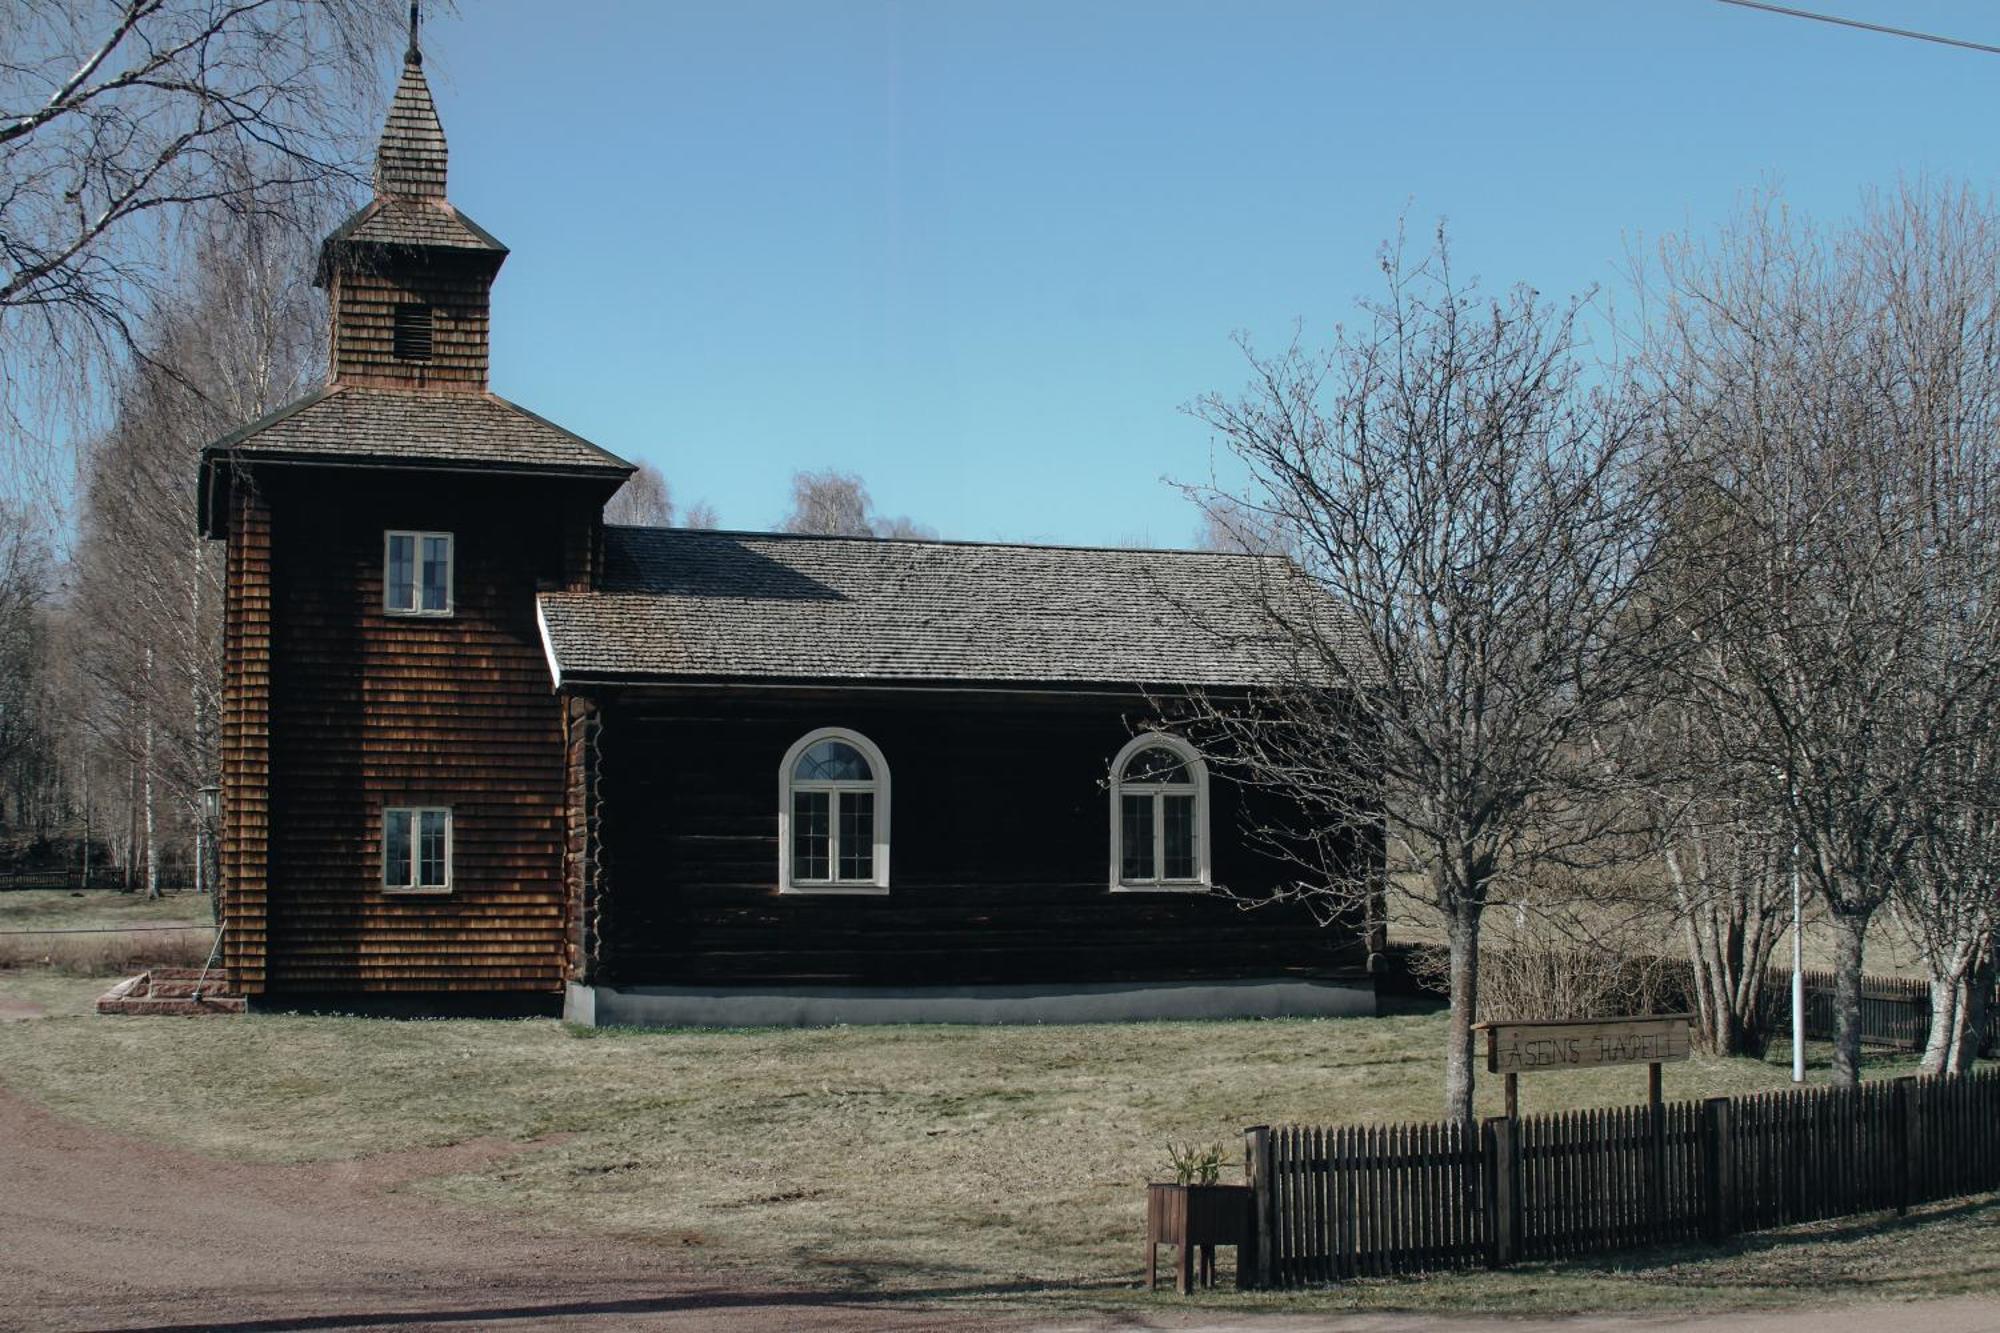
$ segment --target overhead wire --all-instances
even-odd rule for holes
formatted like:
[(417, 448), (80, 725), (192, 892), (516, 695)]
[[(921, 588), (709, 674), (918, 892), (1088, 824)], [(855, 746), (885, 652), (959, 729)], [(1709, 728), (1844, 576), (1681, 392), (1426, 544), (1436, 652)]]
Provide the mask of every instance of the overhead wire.
[(1718, 0), (1719, 3), (1786, 16), (1986, 53), (2000, 55), (2000, 46), (1812, 11), (1771, 3), (1766, 0)]

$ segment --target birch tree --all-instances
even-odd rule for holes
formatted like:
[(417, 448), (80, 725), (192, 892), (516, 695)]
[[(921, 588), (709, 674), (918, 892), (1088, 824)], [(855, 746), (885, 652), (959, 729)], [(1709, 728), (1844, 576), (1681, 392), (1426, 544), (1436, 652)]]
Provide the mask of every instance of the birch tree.
[(1828, 913), (1836, 942), (1835, 1082), (1858, 1081), (1860, 988), (1869, 923), (1917, 870), (1926, 832), (1939, 814), (1944, 772), (1962, 740), (1992, 715), (1994, 693), (1991, 474), (2000, 366), (1993, 245), (1984, 205), (1961, 191), (1912, 186), (1869, 202), (1858, 227), (1830, 236), (1790, 219), (1772, 199), (1760, 202), (1711, 245), (1678, 240), (1663, 250), (1653, 297), (1658, 382), (1670, 470), (1700, 503), (1710, 541), (1681, 574), (1708, 595), (1681, 626), (1703, 695), (1726, 714), (1734, 763), (1772, 778), (1774, 835), (1800, 848), (1802, 873)]
[(124, 361), (143, 353), (141, 330), (172, 301), (193, 254), (187, 235), (219, 211), (258, 217), (271, 227), (304, 230), (366, 178), (386, 53), (405, 39), (398, 7), (369, 0), (16, 0), (0, 10), (0, 415), (16, 440), (53, 444), (59, 430), (99, 400)]
[(221, 551), (198, 534), (195, 511), (197, 465), (201, 448), (237, 424), (254, 419), (305, 393), (325, 365), (325, 314), (305, 278), (309, 252), (260, 218), (216, 213), (203, 228), (205, 262), (191, 275), (170, 312), (154, 318), (144, 338), (144, 355), (121, 379), (114, 425), (89, 449), (71, 603), (77, 668), (88, 682), (77, 720), (93, 727), (96, 746), (122, 756), (132, 771), (140, 858), (152, 888), (167, 833), (197, 827), (200, 788), (215, 780), (220, 698)]

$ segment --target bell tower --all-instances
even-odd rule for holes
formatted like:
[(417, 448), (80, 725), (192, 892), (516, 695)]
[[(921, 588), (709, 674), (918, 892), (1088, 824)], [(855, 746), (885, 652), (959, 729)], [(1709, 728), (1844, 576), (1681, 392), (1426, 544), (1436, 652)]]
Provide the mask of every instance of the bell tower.
[(314, 282), (328, 291), (332, 318), (330, 384), (478, 393), (488, 388), (490, 288), (508, 249), (452, 205), (445, 196), (449, 150), (423, 70), (413, 3), (410, 43), (377, 149), (374, 199), (344, 222), (324, 241)]

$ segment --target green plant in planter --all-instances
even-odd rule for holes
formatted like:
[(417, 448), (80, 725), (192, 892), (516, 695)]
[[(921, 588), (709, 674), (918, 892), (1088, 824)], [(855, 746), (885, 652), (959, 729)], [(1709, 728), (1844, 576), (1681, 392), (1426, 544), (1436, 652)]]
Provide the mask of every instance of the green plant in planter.
[(1176, 1183), (1180, 1185), (1212, 1185), (1218, 1183), (1226, 1160), (1224, 1147), (1219, 1143), (1213, 1143), (1204, 1147), (1193, 1144), (1176, 1144), (1169, 1141), (1167, 1148)]

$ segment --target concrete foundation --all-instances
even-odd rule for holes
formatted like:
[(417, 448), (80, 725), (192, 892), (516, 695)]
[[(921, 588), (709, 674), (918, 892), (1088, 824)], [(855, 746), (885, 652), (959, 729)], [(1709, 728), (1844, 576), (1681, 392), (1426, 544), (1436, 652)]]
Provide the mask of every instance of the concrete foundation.
[(664, 986), (568, 986), (564, 1019), (583, 1026), (687, 1027), (788, 1027), (902, 1023), (1023, 1024), (1302, 1017), (1372, 1016), (1378, 1011), (1372, 978), (1335, 980), (1284, 979), (1162, 983), (1095, 983), (1064, 985), (988, 985), (866, 988), (831, 986), (748, 988)]

